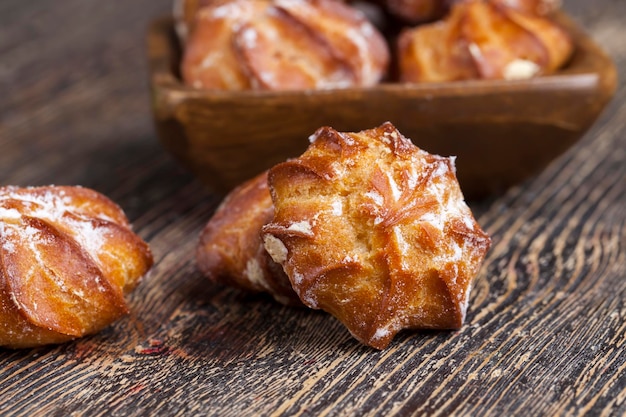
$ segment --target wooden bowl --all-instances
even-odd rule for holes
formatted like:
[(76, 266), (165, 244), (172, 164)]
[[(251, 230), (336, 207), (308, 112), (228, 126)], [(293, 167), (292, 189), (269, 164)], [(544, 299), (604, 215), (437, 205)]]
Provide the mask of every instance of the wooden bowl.
[(466, 198), (474, 198), (500, 191), (538, 172), (578, 140), (594, 122), (614, 93), (617, 82), (616, 68), (610, 58), (562, 12), (556, 18), (574, 37), (576, 52), (567, 67), (555, 75), (520, 81), (491, 81), (483, 80), (430, 84), (382, 84), (374, 87), (331, 90), (275, 92), (246, 91), (242, 92), (202, 91), (184, 85), (178, 75), (180, 51), (172, 19), (164, 18), (154, 21), (149, 30), (148, 42), (154, 118), (160, 139), (164, 147), (192, 171), (198, 178), (218, 191), (225, 192), (254, 175), (288, 158), (298, 156), (307, 148), (309, 136), (319, 127), (327, 125), (341, 131), (360, 131), (390, 121), (419, 147), (431, 153), (457, 156), (457, 174)]

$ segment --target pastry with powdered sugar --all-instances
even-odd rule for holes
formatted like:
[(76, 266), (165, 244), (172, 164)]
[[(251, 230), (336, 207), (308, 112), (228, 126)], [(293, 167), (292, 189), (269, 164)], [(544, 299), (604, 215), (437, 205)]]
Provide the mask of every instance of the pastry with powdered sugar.
[(361, 11), (335, 0), (232, 0), (215, 2), (199, 9), (194, 17), (193, 26), (185, 40), (181, 71), (184, 83), (200, 89), (237, 91), (246, 90), (297, 90), (343, 88), (355, 86), (370, 86), (377, 83), (386, 75), (389, 59), (389, 50), (384, 38)]
[(295, 291), (306, 306), (327, 311), (341, 321), (356, 339), (379, 350), (386, 347), (401, 329), (457, 329), (464, 323), (471, 286), (490, 244), (490, 239), (477, 223), (465, 202), (455, 174), (454, 158), (432, 155), (418, 148), (389, 122), (377, 128), (356, 133), (341, 133), (329, 127), (320, 128), (311, 138), (310, 147), (299, 157), (270, 168), (268, 180), (275, 212), (272, 221), (262, 228), (265, 248), (275, 261), (282, 265)]
[(397, 43), (399, 74), (400, 81), (413, 83), (426, 82), (445, 82), (475, 79), (490, 79), (521, 80), (553, 74), (566, 65), (574, 50), (573, 38), (549, 14), (558, 6), (558, 2), (543, 0), (458, 0), (444, 19), (430, 24), (404, 29), (398, 39)]
[(97, 332), (129, 312), (124, 296), (134, 289), (140, 279), (151, 267), (153, 259), (149, 246), (134, 233), (122, 209), (102, 194), (86, 188), (65, 186), (21, 187), (7, 186), (0, 189), (0, 346), (20, 348), (59, 343)]

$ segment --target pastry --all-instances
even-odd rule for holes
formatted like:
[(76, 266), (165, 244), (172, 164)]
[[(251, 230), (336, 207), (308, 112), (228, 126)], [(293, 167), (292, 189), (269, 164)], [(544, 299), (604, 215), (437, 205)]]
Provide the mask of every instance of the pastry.
[(202, 8), (197, 13), (193, 29), (185, 44), (181, 70), (183, 82), (196, 88), (226, 90), (286, 90), (338, 88), (354, 86), (368, 86), (379, 82), (384, 75), (389, 61), (389, 50), (382, 36), (360, 11), (335, 0), (231, 0)]
[(524, 79), (554, 73), (567, 62), (573, 51), (572, 41), (567, 32), (548, 17), (537, 14), (548, 9), (540, 7), (536, 1), (532, 3), (519, 1), (508, 2), (501, 0), (465, 0), (455, 4), (450, 13), (444, 20), (403, 31), (398, 40), (398, 48), (400, 80), (404, 82), (440, 82), (473, 79)]
[(399, 77), (401, 82), (446, 82), (481, 78), (469, 48), (469, 44), (462, 35), (463, 7), (455, 7), (445, 20), (402, 31), (398, 41), (398, 55)]
[(275, 211), (273, 220), (263, 227), (264, 246), (275, 261), (282, 265), (294, 289), (306, 306), (329, 312), (344, 324), (356, 339), (377, 349), (384, 349), (401, 329), (457, 329), (464, 321), (472, 282), (490, 245), (490, 239), (477, 224), (464, 200), (455, 175), (454, 159), (432, 155), (418, 148), (388, 122), (377, 128), (356, 133), (340, 133), (329, 127), (320, 128), (311, 138), (312, 142), (304, 155), (270, 168), (268, 180)]
[(8, 186), (0, 189), (0, 346), (15, 348), (29, 347), (63, 342), (99, 331), (129, 311), (124, 296), (134, 288), (154, 262), (147, 244), (134, 234), (122, 210), (107, 198), (87, 188), (55, 186), (24, 188)]
[(226, 0), (173, 0), (173, 14), (177, 34), (181, 40), (185, 41), (193, 28), (196, 15), (201, 8), (216, 4)]
[(233, 189), (224, 200), (202, 231), (196, 253), (197, 263), (200, 269), (211, 281), (236, 287), (253, 292), (267, 292), (279, 302), (286, 305), (302, 305), (280, 265), (276, 264), (265, 251), (261, 238), (261, 227), (272, 219), (274, 211), (267, 183), (267, 171)]

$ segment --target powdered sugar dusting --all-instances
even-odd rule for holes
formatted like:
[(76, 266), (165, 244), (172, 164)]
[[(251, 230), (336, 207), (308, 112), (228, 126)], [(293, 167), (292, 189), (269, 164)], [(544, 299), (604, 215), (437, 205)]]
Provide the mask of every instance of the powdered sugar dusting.
[(244, 44), (246, 48), (254, 49), (256, 46), (256, 44), (258, 36), (257, 31), (252, 27), (246, 27), (241, 33), (241, 39)]
[(3, 249), (9, 253), (15, 253), (16, 248), (14, 244), (14, 243), (7, 239), (2, 239), (4, 240), (2, 244)]
[[(360, 143), (347, 156), (337, 150), (346, 150), (342, 143), (311, 140), (315, 163), (325, 157), (319, 187), (327, 187), (318, 193), (318, 187), (311, 187), (312, 191), (284, 201), (280, 199), (281, 187), (275, 188), (278, 224), (272, 224), (266, 229), (282, 233), (291, 228), (307, 233), (309, 228), (302, 221), (313, 222), (317, 238), (314, 243), (293, 233), (289, 238), (290, 250), (287, 271), (296, 291), (304, 303), (315, 308), (319, 305), (339, 318), (358, 339), (381, 350), (402, 327), (450, 328), (459, 325), (459, 312), (465, 317), (470, 290), (468, 286), (489, 243), (489, 239), (475, 222), (460, 190), (454, 174), (454, 158), (444, 158), (418, 149), (388, 123), (379, 128), (352, 134), (326, 132), (344, 138), (350, 135)], [(425, 308), (424, 300), (446, 298), (447, 302)], [(343, 164), (345, 178), (333, 175), (339, 162)], [(305, 153), (299, 162), (307, 164), (309, 154)], [(306, 210), (297, 210), (301, 196)]]
[[(106, 231), (97, 226), (98, 220), (88, 219), (73, 212), (77, 209), (72, 204), (72, 199), (62, 190), (56, 193), (47, 189), (44, 193), (28, 193), (24, 192), (14, 193), (8, 193), (0, 196), (0, 202), (10, 200), (19, 201), (22, 207), (21, 213), (18, 209), (0, 209), (0, 219), (4, 222), (15, 221), (26, 215), (43, 220), (51, 224), (57, 224), (65, 230), (95, 259), (106, 238)], [(26, 238), (34, 243), (38, 230), (28, 226), (25, 230)], [(101, 214), (102, 220), (113, 221), (104, 214)], [(34, 253), (38, 252), (34, 247)]]
[(72, 235), (79, 245), (88, 252), (92, 259), (97, 260), (102, 247), (106, 243), (107, 237), (107, 229), (103, 227), (101, 228), (97, 226), (97, 221), (84, 218), (66, 216), (65, 221), (66, 225), (73, 231)]
[[(27, 274), (31, 275), (35, 272), (35, 268), (47, 268), (45, 263), (41, 256), (42, 245), (54, 245), (53, 236), (45, 231), (31, 225), (24, 220), (24, 216), (41, 220), (73, 239), (91, 258), (94, 262), (99, 263), (103, 247), (109, 238), (110, 229), (106, 225), (116, 222), (102, 210), (97, 214), (98, 218), (88, 217), (81, 212), (86, 210), (92, 215), (95, 207), (87, 207), (93, 203), (73, 199), (62, 187), (33, 187), (29, 188), (3, 187), (0, 191), (0, 238), (3, 250), (10, 254), (17, 253), (16, 242), (22, 242), (27, 245), (30, 253), (34, 256), (36, 263)], [(84, 294), (78, 289), (68, 289), (62, 279), (54, 274), (49, 274), (62, 292), (72, 291), (75, 295), (82, 298)], [(98, 276), (95, 281), (100, 291), (105, 292), (107, 289)], [(117, 255), (108, 252), (109, 256), (114, 257)], [(11, 268), (10, 262), (4, 268)]]
[(445, 224), (445, 218), (439, 215), (439, 213), (433, 212), (427, 212), (421, 216), (417, 221), (420, 222), (424, 222), (428, 223), (433, 226), (437, 229), (443, 232)]
[(380, 340), (385, 338), (389, 336), (391, 334), (390, 333), (389, 329), (385, 328), (378, 328), (372, 337), (373, 340)]
[(0, 219), (6, 220), (11, 219), (17, 219), (21, 218), (21, 214), (18, 210), (14, 209), (8, 209), (1, 207), (0, 208)]
[(312, 289), (308, 289), (305, 293), (301, 294), (299, 294), (304, 304), (311, 308), (315, 309), (319, 309), (319, 304), (316, 296), (313, 290)]
[[(77, 206), (71, 197), (63, 189), (59, 188), (55, 191), (50, 187), (43, 192), (41, 188), (34, 187), (30, 188), (3, 187), (0, 191), (0, 205), (10, 204), (11, 200), (19, 203), (19, 209), (15, 208), (0, 208), (0, 219), (6, 220), (11, 219), (17, 219), (16, 210), (20, 216), (24, 215), (54, 222), (62, 221), (65, 214), (69, 212), (77, 212)], [(102, 211), (97, 217), (103, 220), (113, 222), (115, 221)]]
[(364, 195), (373, 201), (375, 205), (379, 206), (383, 206), (384, 202), (384, 198), (381, 194), (374, 190), (367, 191)]
[[(213, 8), (203, 9), (206, 10), (204, 13), (211, 13), (207, 16), (214, 19), (222, 19), (231, 18), (235, 19), (242, 14), (241, 2), (231, 3), (226, 3)], [(202, 10), (200, 13), (202, 14)]]
[(343, 258), (342, 263), (346, 264), (355, 263), (357, 264), (361, 262), (360, 258), (359, 258), (358, 254), (350, 254), (352, 255), (347, 255)]
[(441, 160), (436, 162), (436, 168), (433, 173), (433, 178), (438, 178), (442, 177), (448, 173), (449, 171), (448, 165), (443, 161), (445, 160)]
[(293, 276), (294, 284), (297, 285), (301, 285), (304, 277), (303, 276), (303, 275), (295, 270), (295, 267), (292, 274)]
[(341, 199), (336, 199), (332, 201), (331, 206), (331, 213), (335, 216), (341, 216), (343, 213), (343, 200)]

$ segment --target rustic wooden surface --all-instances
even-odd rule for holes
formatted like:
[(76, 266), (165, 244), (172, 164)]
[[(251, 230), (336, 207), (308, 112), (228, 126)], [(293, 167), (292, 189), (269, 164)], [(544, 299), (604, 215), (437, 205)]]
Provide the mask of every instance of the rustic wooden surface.
[[(378, 352), (358, 345), (335, 320), (323, 313), (280, 307), (267, 299), (208, 284), (195, 268), (193, 253), (197, 234), (220, 200), (182, 169), (158, 144), (150, 116), (144, 37), (147, 21), (170, 10), (170, 0), (99, 1), (85, 0), (31, 1), (3, 0), (0, 4), (0, 180), (3, 185), (80, 184), (101, 191), (122, 205), (134, 224), (135, 230), (151, 244), (157, 261), (152, 273), (131, 296), (132, 314), (97, 335), (60, 346), (18, 351), (0, 350), (0, 415), (221, 415), (517, 415), (626, 415), (626, 91), (621, 81), (615, 99), (586, 138), (539, 175), (501, 195), (472, 204), (482, 224), (495, 241), (472, 294), (466, 327), (456, 332), (409, 332), (399, 335), (387, 351)], [(613, 55), (623, 79), (626, 75), (626, 30), (623, 26), (626, 2), (619, 0), (566, 0), (566, 9)]]

